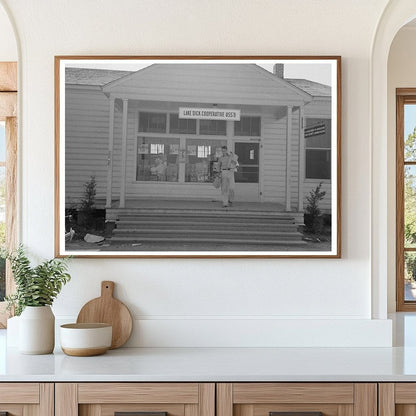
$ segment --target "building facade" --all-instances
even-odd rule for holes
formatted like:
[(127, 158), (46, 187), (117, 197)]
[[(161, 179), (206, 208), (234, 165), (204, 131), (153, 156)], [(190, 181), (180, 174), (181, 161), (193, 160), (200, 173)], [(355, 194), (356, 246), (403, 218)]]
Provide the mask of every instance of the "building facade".
[[(239, 157), (239, 168), (235, 174), (236, 188), (236, 201), (278, 204), (280, 210), (303, 212), (309, 192), (320, 183), (326, 194), (320, 208), (330, 213), (331, 205), (331, 87), (302, 79), (284, 79), (278, 66), (274, 74), (255, 64), (154, 64), (135, 72), (66, 67), (65, 118), (65, 194), (67, 207), (75, 206), (82, 197), (85, 183), (94, 175), (97, 185), (97, 206), (124, 208), (128, 203), (142, 198), (171, 199), (219, 200), (219, 191), (212, 186), (212, 168), (224, 145)], [(187, 118), (192, 110), (194, 116)]]

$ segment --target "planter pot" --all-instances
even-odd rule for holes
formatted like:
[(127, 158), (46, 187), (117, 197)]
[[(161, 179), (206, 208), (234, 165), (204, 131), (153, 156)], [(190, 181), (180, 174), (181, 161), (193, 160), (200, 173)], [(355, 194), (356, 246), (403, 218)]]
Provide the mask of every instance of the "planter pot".
[(20, 316), (19, 323), (19, 351), (24, 354), (48, 354), (53, 352), (55, 336), (55, 318), (50, 306), (39, 306), (35, 307), (27, 306)]

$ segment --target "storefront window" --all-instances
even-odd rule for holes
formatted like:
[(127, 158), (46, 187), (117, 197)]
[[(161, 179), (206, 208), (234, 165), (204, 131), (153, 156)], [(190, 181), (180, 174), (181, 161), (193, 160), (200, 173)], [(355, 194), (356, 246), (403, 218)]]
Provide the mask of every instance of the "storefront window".
[(170, 114), (170, 133), (175, 134), (196, 134), (196, 120), (194, 119), (179, 119), (179, 118), (178, 114)]
[(202, 183), (211, 181), (214, 165), (219, 156), (222, 154), (221, 147), (226, 145), (226, 140), (207, 140), (189, 139), (186, 141), (187, 151), (187, 155), (185, 175), (185, 182), (197, 182)]
[(136, 181), (157, 181), (178, 182), (178, 169), (179, 139), (163, 138), (151, 138), (139, 137), (137, 144), (137, 158)]
[(166, 114), (161, 113), (139, 112), (139, 121), (138, 132), (147, 132), (166, 133), (166, 118), (167, 120)]
[(203, 135), (221, 135), (225, 136), (226, 134), (226, 121), (222, 120), (200, 120), (200, 134)]
[(310, 118), (306, 120), (305, 134), (306, 150), (306, 178), (313, 179), (331, 179), (331, 120), (327, 119), (314, 119)]
[(246, 117), (241, 117), (240, 121), (236, 121), (234, 125), (234, 136), (261, 136), (261, 121), (260, 117), (254, 117), (244, 116)]

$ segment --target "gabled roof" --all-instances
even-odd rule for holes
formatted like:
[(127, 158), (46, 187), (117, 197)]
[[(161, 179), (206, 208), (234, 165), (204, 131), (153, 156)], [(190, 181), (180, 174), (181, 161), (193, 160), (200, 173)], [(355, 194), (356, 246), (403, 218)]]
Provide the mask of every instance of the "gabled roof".
[(331, 86), (326, 85), (316, 82), (304, 79), (295, 79), (285, 78), (285, 80), (293, 85), (309, 94), (314, 97), (331, 97)]
[(277, 77), (255, 64), (227, 63), (210, 63), (196, 64), (190, 63), (184, 64), (170, 63), (168, 64), (155, 64), (133, 73), (128, 74), (103, 86), (103, 92), (119, 97), (144, 100), (163, 101), (229, 104), (264, 105), (280, 106), (285, 105), (298, 105), (312, 101), (311, 95), (294, 86), (285, 80)]
[(104, 69), (78, 68), (69, 67), (65, 67), (65, 83), (68, 84), (81, 85), (102, 86), (107, 84), (113, 81), (121, 78), (131, 73), (131, 71), (110, 70)]

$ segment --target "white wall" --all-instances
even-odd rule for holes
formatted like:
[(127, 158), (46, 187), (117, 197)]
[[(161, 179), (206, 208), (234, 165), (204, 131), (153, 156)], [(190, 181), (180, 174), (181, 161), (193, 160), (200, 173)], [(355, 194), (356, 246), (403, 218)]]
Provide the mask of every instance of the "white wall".
[(18, 54), (16, 40), (11, 22), (7, 14), (5, 9), (2, 7), (0, 2), (0, 61), (18, 61)]
[(396, 247), (395, 242), (395, 200), (396, 186), (395, 182), (396, 152), (396, 121), (395, 117), (396, 113), (396, 88), (412, 87), (416, 87), (416, 52), (415, 48), (416, 38), (416, 26), (411, 26), (407, 27), (403, 27), (396, 35), (391, 46), (390, 51), (388, 65), (388, 161), (387, 169), (388, 177), (388, 222), (389, 226), (388, 231), (388, 257), (389, 261), (388, 266), (388, 308), (389, 312), (394, 312), (396, 307), (395, 298), (396, 293), (395, 280), (396, 267), (395, 254)]
[(104, 279), (116, 280), (118, 297), (124, 301), (138, 320), (136, 333), (131, 345), (390, 345), (390, 323), (385, 320), (386, 299), (379, 299), (378, 320), (372, 320), (371, 267), (371, 229), (370, 54), (375, 29), (388, 0), (300, 0), (293, 2), (282, 0), (213, 0), (209, 2), (130, 0), (115, 2), (111, 0), (41, 0), (0, 0), (10, 8), (21, 40), (21, 160), (22, 240), (37, 256), (53, 257), (54, 197), (54, 88), (53, 56), (75, 54), (163, 55), (178, 54), (341, 55), (343, 60), (342, 197), (342, 259), (199, 260), (73, 259), (71, 269), (73, 278), (55, 304), (55, 313), (62, 319), (72, 320), (84, 302), (99, 294), (99, 282)]

